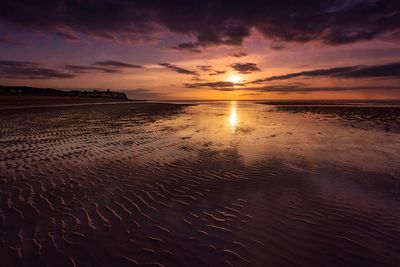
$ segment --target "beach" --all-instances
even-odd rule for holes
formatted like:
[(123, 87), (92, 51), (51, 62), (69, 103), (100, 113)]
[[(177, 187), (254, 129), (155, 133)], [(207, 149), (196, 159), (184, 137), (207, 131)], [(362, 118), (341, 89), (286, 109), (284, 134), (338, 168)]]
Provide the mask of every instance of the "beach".
[(60, 97), (54, 96), (20, 96), (4, 95), (0, 95), (0, 108), (19, 107), (33, 106), (46, 105), (60, 105), (83, 104), (87, 104), (91, 103), (94, 104), (103, 103), (126, 102), (131, 102), (133, 101), (128, 99), (114, 98), (88, 97), (78, 97), (58, 96)]
[(199, 101), (177, 103), (130, 103), (9, 109), (0, 110), (0, 255), (3, 266), (394, 266), (398, 266), (400, 259), (400, 133), (399, 124), (400, 104), (377, 103), (283, 104), (243, 101)]

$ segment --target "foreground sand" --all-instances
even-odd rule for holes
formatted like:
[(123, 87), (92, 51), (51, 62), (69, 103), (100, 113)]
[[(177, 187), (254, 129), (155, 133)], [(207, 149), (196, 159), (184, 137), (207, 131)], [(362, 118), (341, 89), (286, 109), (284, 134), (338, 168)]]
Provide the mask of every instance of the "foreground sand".
[[(0, 111), (0, 246), (1, 266), (335, 266), (398, 266), (400, 259), (398, 251), (400, 236), (400, 157), (399, 133), (392, 130), (397, 121), (387, 120), (388, 129), (367, 121), (368, 127), (355, 128), (333, 113), (290, 112), (271, 106), (252, 103), (207, 103), (194, 106), (162, 104), (129, 104), (7, 110)], [(348, 120), (357, 125), (358, 120)]]

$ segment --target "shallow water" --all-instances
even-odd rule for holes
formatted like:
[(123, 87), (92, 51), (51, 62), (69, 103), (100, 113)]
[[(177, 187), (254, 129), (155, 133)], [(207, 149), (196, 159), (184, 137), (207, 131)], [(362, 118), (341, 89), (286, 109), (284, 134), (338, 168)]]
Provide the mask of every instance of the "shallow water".
[(286, 266), (400, 266), (400, 138), (397, 115), (379, 110), (377, 116), (361, 117), (347, 109), (336, 112), (294, 110), (248, 102), (201, 102), (194, 106), (174, 106), (166, 104), (131, 104), (43, 108), (7, 111), (0, 111), (0, 253), (3, 266)]

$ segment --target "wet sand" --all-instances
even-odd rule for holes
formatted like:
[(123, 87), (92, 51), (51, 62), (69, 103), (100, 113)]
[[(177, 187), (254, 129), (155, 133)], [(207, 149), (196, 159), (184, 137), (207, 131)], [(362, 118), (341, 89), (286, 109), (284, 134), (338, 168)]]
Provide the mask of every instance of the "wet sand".
[[(164, 104), (129, 104), (0, 110), (0, 254), (2, 266), (398, 266), (400, 240), (400, 134), (392, 128), (399, 116), (374, 120), (393, 125), (387, 128), (361, 117), (350, 123), (335, 112), (295, 112), (272, 105), (262, 105), (250, 102), (203, 102), (193, 106)], [(366, 122), (368, 127), (351, 127)]]
[(273, 102), (263, 102), (262, 104), (277, 106), (277, 110), (314, 116), (318, 119), (326, 120), (327, 119), (336, 119), (341, 122), (356, 128), (373, 129), (379, 128), (385, 131), (394, 132), (400, 132), (400, 101), (394, 101), (334, 101), (277, 101)]
[(96, 103), (101, 103), (124, 102), (131, 102), (132, 100), (120, 98), (112, 98), (90, 97), (73, 97), (63, 96), (59, 97), (55, 96), (14, 96), (0, 95), (0, 108), (17, 107), (33, 106), (44, 105), (60, 105), (73, 104)]

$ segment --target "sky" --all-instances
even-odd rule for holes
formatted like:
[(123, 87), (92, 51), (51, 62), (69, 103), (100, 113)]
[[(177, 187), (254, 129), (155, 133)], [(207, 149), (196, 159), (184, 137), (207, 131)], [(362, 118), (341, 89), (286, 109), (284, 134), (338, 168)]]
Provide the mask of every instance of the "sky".
[(317, 0), (242, 1), (226, 0), (192, 1), (77, 0), (65, 1), (50, 0), (34, 1), (0, 1), (0, 85), (18, 85), (67, 89), (108, 89), (126, 92), (130, 98), (147, 99), (235, 99), (400, 99), (400, 0)]

